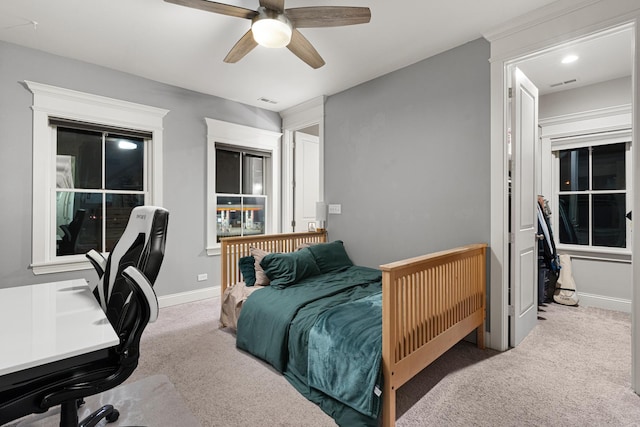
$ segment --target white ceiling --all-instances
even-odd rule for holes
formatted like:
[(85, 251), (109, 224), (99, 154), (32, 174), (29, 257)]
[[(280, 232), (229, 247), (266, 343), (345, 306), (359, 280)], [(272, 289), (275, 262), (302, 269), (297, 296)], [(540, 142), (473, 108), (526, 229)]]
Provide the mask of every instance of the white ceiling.
[[(258, 46), (237, 64), (226, 64), (222, 60), (240, 37), (249, 29), (250, 21), (216, 14), (154, 0), (1, 0), (0, 5), (0, 40), (115, 69), (165, 83), (275, 111), (280, 111), (321, 95), (331, 95), (472, 40), (514, 18), (554, 2), (550, 0), (450, 0), (437, 2), (420, 0), (287, 0), (285, 8), (325, 5), (370, 6), (372, 16), (370, 24), (341, 27), (300, 30), (324, 58), (327, 65), (315, 71), (286, 49), (268, 49)], [(258, 0), (231, 0), (227, 3), (251, 9), (257, 9)], [(548, 79), (562, 81), (569, 79), (563, 74)], [(274, 104), (263, 102), (260, 98), (278, 101)]]
[[(516, 64), (538, 88), (540, 95), (575, 88), (631, 75), (632, 71), (633, 49), (633, 33), (631, 28), (627, 28), (598, 34), (588, 38), (565, 44), (535, 57)], [(578, 57), (578, 61), (568, 64), (562, 64), (562, 59), (570, 54)]]

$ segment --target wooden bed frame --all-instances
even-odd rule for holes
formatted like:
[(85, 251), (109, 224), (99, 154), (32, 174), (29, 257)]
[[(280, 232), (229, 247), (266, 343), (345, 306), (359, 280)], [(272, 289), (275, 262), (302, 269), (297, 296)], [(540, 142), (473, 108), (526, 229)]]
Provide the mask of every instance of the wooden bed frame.
[[(382, 334), (382, 364), (384, 379), (382, 419), (384, 426), (394, 426), (396, 417), (396, 391), (404, 384), (467, 335), (476, 330), (478, 348), (484, 348), (485, 313), (486, 303), (486, 244), (474, 244), (382, 265)], [(249, 255), (251, 246), (271, 252), (291, 252), (304, 243), (326, 243), (327, 236), (326, 231), (312, 232), (223, 238), (221, 255), (222, 295), (226, 288), (242, 280), (238, 265), (239, 258)]]

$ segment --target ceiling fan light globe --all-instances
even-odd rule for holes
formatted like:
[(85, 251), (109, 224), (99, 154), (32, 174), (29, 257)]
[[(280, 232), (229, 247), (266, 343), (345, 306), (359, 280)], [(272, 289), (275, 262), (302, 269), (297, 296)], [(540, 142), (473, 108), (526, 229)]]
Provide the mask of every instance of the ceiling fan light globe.
[(281, 48), (286, 46), (290, 43), (292, 34), (292, 24), (283, 14), (279, 14), (267, 9), (261, 8), (258, 9), (258, 14), (254, 19), (252, 23), (252, 31), (254, 39), (259, 45), (270, 48)]

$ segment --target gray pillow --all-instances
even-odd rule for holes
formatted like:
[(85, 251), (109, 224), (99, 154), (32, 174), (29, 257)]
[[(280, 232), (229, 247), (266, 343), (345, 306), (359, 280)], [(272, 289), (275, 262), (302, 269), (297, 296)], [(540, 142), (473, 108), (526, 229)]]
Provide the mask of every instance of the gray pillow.
[(254, 265), (255, 271), (255, 275), (256, 279), (255, 281), (255, 285), (266, 286), (270, 284), (270, 281), (260, 264), (262, 260), (269, 252), (263, 250), (258, 248), (250, 248), (250, 254), (254, 257), (255, 261)]

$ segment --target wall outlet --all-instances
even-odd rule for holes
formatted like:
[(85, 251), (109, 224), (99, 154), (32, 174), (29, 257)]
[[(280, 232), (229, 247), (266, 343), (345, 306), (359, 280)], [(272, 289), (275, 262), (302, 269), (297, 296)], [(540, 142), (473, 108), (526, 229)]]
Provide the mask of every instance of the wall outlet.
[(341, 214), (341, 204), (329, 204), (328, 209), (328, 213), (331, 214)]
[(208, 275), (205, 273), (203, 274), (198, 274), (197, 279), (197, 281), (206, 281), (208, 279)]

